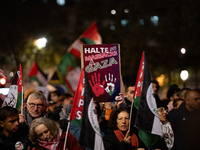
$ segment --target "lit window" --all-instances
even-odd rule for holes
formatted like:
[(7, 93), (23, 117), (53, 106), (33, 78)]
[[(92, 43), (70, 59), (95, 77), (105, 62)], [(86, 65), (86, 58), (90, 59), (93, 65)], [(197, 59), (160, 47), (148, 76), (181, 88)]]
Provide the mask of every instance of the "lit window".
[(154, 26), (158, 26), (159, 18), (158, 16), (151, 16), (150, 19)]
[(124, 9), (125, 14), (126, 13), (129, 13), (129, 9), (125, 8), (127, 9)]
[(144, 19), (139, 19), (139, 24), (143, 26), (144, 24)]
[(126, 19), (122, 19), (121, 21), (121, 25), (124, 26), (126, 26), (128, 24), (128, 20)]
[(115, 30), (115, 26), (113, 25), (111, 25), (110, 28), (111, 30)]
[(111, 14), (114, 15), (116, 14), (116, 10), (112, 9), (114, 10), (111, 10)]
[(65, 0), (57, 0), (57, 4), (62, 6), (65, 5)]

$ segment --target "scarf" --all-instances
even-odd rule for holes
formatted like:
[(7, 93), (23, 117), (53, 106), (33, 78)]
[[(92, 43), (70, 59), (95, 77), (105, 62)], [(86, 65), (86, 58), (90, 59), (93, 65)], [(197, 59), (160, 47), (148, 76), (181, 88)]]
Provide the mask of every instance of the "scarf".
[(60, 141), (61, 135), (62, 135), (62, 131), (63, 130), (59, 129), (58, 134), (54, 136), (54, 138), (52, 142), (50, 142), (42, 141), (38, 139), (38, 144), (42, 147), (49, 150), (56, 150)]
[[(29, 127), (30, 128), (32, 122), (35, 118), (32, 117), (28, 111), (26, 107), (23, 109), (23, 115), (24, 113), (26, 123)], [(41, 114), (41, 117), (45, 117), (46, 119), (47, 115), (45, 111)]]
[(168, 121), (166, 124), (162, 124), (162, 127), (163, 135), (166, 145), (168, 148), (168, 150), (171, 150), (173, 146), (174, 142), (174, 134), (170, 123)]
[[(137, 136), (134, 134), (132, 134), (131, 139), (131, 145), (135, 147), (135, 150), (139, 147)], [(124, 135), (119, 129), (115, 130), (114, 131), (114, 132), (117, 138), (120, 142), (122, 142), (125, 136)]]

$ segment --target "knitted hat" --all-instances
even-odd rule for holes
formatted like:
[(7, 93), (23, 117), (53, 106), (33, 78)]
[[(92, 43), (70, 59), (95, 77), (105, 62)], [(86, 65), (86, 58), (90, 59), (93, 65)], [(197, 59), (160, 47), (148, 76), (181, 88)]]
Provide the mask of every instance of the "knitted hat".
[(26, 102), (27, 100), (29, 95), (32, 93), (38, 91), (34, 88), (31, 88), (29, 89), (24, 92), (24, 98)]

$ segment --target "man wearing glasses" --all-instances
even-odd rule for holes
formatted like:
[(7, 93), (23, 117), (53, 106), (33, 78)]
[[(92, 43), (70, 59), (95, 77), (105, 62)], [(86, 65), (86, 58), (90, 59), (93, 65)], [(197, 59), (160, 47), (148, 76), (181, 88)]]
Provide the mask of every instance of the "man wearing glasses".
[(27, 105), (24, 109), (23, 111), (24, 117), (26, 124), (30, 127), (31, 124), (33, 119), (40, 117), (47, 117), (47, 114), (45, 110), (46, 110), (46, 104), (47, 106), (45, 95), (44, 97), (43, 93), (39, 92), (35, 92), (31, 93), (28, 97), (27, 101)]
[[(35, 118), (42, 117), (48, 117), (46, 110), (47, 105), (45, 95), (44, 97), (43, 93), (37, 91), (32, 93), (28, 96), (27, 103), (26, 107), (23, 110), (23, 115), (20, 116), (20, 123), (26, 122), (26, 123), (29, 127), (30, 128), (32, 122)], [(62, 119), (57, 121), (60, 125), (61, 129), (64, 131), (66, 131), (67, 126), (68, 122), (67, 119)]]

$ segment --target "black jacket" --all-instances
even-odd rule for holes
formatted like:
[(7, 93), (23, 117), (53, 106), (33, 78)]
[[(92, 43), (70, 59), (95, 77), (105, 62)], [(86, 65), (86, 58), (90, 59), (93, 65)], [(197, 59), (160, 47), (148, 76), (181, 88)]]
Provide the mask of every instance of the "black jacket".
[[(130, 150), (130, 145), (124, 142), (125, 141), (120, 142), (117, 138), (113, 130), (107, 129), (106, 134), (103, 139), (105, 150)], [(132, 150), (136, 149), (134, 148), (136, 147), (132, 147)]]
[(199, 149), (200, 141), (199, 143), (200, 135), (200, 112), (198, 111), (194, 112), (188, 111), (185, 105), (185, 102), (183, 102), (178, 109), (171, 110), (168, 115), (169, 116), (169, 120), (172, 126), (174, 133), (175, 144), (176, 150), (199, 150), (200, 148)]
[(22, 143), (25, 150), (27, 150), (28, 146), (31, 146), (32, 148), (32, 144), (31, 142), (28, 138), (28, 126), (25, 124), (23, 124), (16, 133), (13, 137), (6, 137), (2, 132), (1, 130), (0, 133), (0, 150), (15, 150), (15, 146), (16, 146), (18, 145), (15, 143), (20, 142)]

